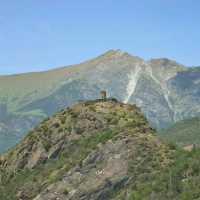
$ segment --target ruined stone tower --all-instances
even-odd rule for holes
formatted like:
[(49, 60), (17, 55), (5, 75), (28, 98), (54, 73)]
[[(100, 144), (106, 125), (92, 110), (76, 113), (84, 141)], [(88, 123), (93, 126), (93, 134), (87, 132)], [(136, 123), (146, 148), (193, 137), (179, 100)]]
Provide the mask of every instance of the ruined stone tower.
[(108, 99), (107, 98), (107, 94), (105, 90), (103, 90), (99, 93), (101, 93), (101, 98), (104, 100)]

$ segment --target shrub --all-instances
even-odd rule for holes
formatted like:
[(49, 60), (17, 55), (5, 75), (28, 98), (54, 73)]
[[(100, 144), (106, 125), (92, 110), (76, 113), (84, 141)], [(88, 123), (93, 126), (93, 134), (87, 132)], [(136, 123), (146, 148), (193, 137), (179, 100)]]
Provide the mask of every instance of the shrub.
[(56, 121), (53, 125), (53, 127), (58, 128), (60, 127), (60, 124), (57, 122)]
[(63, 192), (64, 195), (68, 195), (69, 193), (68, 189), (66, 187)]
[(63, 132), (63, 128), (61, 126), (58, 130), (58, 134), (59, 133)]
[(60, 116), (60, 120), (62, 124), (65, 124), (66, 120), (66, 117), (64, 116)]

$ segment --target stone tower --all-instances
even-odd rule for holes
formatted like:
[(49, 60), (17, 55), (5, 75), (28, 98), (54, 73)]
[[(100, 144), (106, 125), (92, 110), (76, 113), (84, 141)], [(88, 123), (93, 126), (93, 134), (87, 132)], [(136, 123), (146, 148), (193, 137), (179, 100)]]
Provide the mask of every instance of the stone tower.
[(104, 100), (108, 99), (107, 98), (107, 94), (105, 90), (103, 90), (99, 93), (101, 93), (101, 98)]

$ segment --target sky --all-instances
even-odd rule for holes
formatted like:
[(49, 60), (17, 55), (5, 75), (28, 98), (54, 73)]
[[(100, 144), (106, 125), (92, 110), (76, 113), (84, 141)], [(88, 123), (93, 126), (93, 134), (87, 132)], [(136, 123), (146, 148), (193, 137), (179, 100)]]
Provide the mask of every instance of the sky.
[(67, 65), (79, 63), (99, 55), (110, 49), (120, 49), (128, 52), (133, 55), (137, 55), (146, 59), (162, 57), (167, 57), (185, 65), (190, 66), (200, 65), (200, 0), (5, 0), (0, 0), (0, 74), (12, 74), (33, 71), (40, 71)]

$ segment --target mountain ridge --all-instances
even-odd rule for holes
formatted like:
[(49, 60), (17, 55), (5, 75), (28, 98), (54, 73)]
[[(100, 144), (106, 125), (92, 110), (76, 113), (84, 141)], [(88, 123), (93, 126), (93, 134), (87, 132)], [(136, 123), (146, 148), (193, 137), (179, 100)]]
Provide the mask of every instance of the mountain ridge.
[[(0, 134), (7, 135), (14, 135), (21, 138), (29, 130), (39, 123), (41, 120), (67, 106), (71, 105), (79, 100), (88, 100), (98, 98), (100, 90), (106, 90), (108, 95), (116, 98), (123, 102), (135, 104), (140, 107), (148, 119), (151, 125), (159, 129), (170, 126), (175, 122), (186, 118), (200, 115), (199, 98), (200, 90), (199, 92), (200, 75), (197, 70), (188, 69), (182, 65), (170, 60), (157, 59), (152, 61), (145, 61), (140, 58), (118, 50), (111, 50), (98, 57), (74, 66), (52, 70), (45, 72), (12, 76), (0, 77), (0, 119), (5, 119), (0, 121)], [(186, 88), (190, 87), (190, 93)], [(187, 80), (187, 85), (183, 82)]]
[[(95, 57), (96, 58), (85, 60), (87, 61), (83, 61), (78, 64), (73, 64), (61, 66), (56, 67), (51, 69), (39, 71), (26, 72), (13, 74), (2, 74), (1, 73), (0, 78), (3, 77), (7, 78), (8, 77), (26, 75), (33, 74), (44, 73), (53, 71), (62, 70), (66, 68), (67, 67), (72, 67), (84, 64), (102, 57), (107, 56), (105, 57), (121, 55), (126, 55), (130, 57), (135, 58), (142, 60), (146, 62), (157, 61), (166, 61), (166, 60), (172, 63), (184, 66), (184, 65), (178, 62), (177, 62), (173, 59), (168, 58), (166, 57), (162, 57), (152, 58), (145, 60), (139, 56), (133, 55), (127, 52), (120, 49), (111, 49), (109, 50), (108, 50), (104, 53), (100, 55)], [(195, 68), (199, 66), (193, 66)]]

